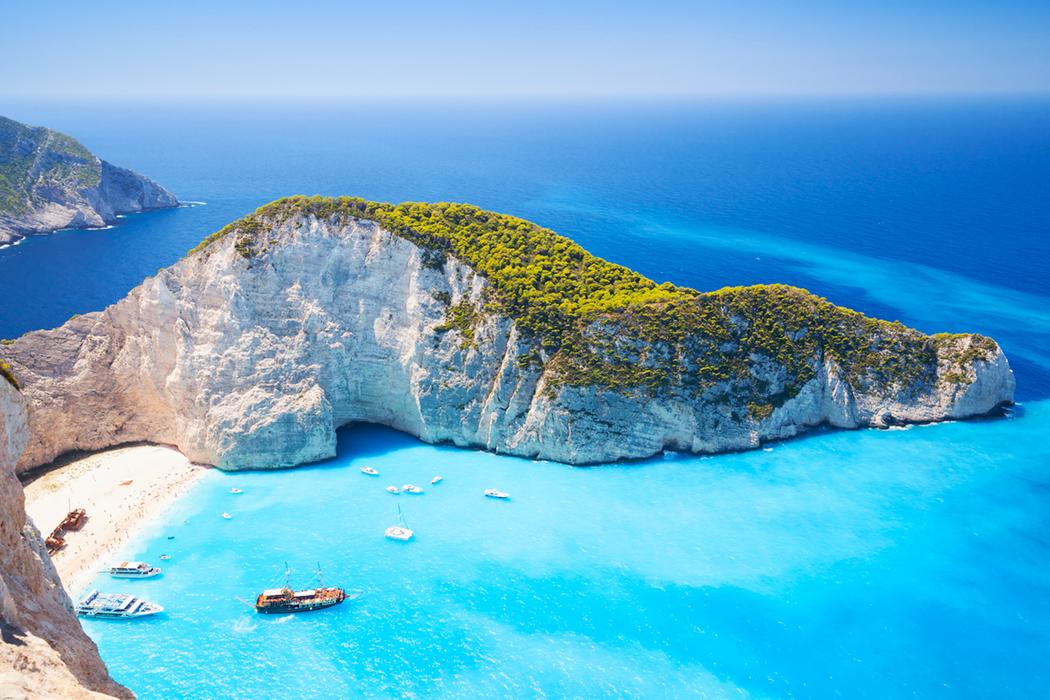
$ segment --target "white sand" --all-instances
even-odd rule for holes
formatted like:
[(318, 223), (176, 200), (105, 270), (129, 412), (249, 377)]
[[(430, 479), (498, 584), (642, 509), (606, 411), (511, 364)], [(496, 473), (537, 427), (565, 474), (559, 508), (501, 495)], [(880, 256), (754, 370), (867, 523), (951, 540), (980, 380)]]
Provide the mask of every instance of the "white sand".
[(45, 538), (54, 529), (71, 509), (84, 508), (88, 515), (83, 529), (66, 534), (66, 546), (51, 557), (67, 591), (75, 599), (99, 569), (110, 566), (115, 552), (192, 488), (206, 472), (206, 468), (193, 465), (176, 449), (159, 446), (136, 446), (100, 452), (68, 464), (37, 479), (26, 487), (26, 510)]

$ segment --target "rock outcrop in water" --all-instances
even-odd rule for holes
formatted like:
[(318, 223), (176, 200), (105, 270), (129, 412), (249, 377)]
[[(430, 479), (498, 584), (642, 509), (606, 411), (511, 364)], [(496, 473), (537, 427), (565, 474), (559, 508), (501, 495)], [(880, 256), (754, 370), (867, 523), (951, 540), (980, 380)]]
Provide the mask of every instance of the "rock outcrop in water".
[(464, 205), (384, 205), (352, 199), (299, 198), (278, 201), (216, 233), (184, 260), (150, 278), (113, 306), (0, 346), (31, 402), (29, 443), (21, 468), (48, 462), (66, 451), (99, 449), (135, 440), (174, 444), (193, 460), (232, 469), (291, 466), (334, 455), (337, 427), (357, 420), (387, 425), (423, 439), (578, 464), (651, 456), (665, 449), (707, 453), (750, 448), (823, 424), (851, 428), (984, 415), (1013, 398), (1014, 379), (998, 344), (979, 335), (929, 335), (843, 309), (800, 289), (779, 285), (733, 288), (706, 293), (656, 283), (592, 256), (568, 240), (532, 224)]
[(94, 644), (82, 630), (47, 553), (39, 532), (26, 517), (22, 487), (15, 475), (15, 463), (27, 438), (25, 407), (22, 398), (9, 382), (0, 378), (0, 536), (0, 689), (1, 698), (79, 699), (133, 696), (110, 678)]
[(115, 222), (116, 215), (177, 206), (177, 198), (149, 178), (99, 159), (72, 137), (41, 127), (31, 127), (0, 116), (0, 245), (13, 243), (29, 234), (45, 233), (64, 228), (84, 228), (102, 226)]

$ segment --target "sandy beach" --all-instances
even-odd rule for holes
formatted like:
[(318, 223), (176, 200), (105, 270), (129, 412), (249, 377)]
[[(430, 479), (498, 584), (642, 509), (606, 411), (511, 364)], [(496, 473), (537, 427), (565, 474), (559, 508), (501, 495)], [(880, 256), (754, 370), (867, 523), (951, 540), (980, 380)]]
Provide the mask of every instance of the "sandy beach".
[(118, 549), (191, 489), (206, 472), (206, 468), (193, 465), (176, 449), (160, 446), (134, 446), (100, 452), (70, 463), (40, 477), (25, 488), (26, 511), (45, 537), (59, 524), (71, 508), (85, 508), (88, 518), (82, 529), (66, 535), (66, 546), (53, 556), (53, 561), (67, 591), (75, 599), (98, 570), (108, 565)]

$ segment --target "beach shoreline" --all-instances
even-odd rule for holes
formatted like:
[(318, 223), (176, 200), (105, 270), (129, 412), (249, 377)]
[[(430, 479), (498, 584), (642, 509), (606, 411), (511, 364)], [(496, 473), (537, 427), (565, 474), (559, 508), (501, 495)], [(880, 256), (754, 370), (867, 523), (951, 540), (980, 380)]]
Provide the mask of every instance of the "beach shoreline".
[(87, 519), (81, 530), (67, 533), (65, 546), (51, 557), (67, 592), (74, 600), (84, 593), (84, 589), (99, 570), (111, 564), (111, 560), (120, 549), (138, 536), (193, 488), (207, 472), (209, 468), (193, 464), (175, 448), (158, 445), (137, 445), (98, 452), (72, 461), (43, 474), (24, 487), (26, 512), (45, 538), (58, 525), (70, 510), (80, 508), (86, 509)]

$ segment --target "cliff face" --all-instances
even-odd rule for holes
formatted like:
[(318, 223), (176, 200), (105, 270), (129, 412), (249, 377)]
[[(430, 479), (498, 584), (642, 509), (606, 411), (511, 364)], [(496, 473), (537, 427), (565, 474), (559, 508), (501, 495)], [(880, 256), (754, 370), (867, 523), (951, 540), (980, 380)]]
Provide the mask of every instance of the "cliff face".
[(14, 468), (27, 436), (25, 405), (20, 395), (7, 381), (0, 380), (0, 534), (0, 698), (89, 698), (132, 697), (128, 691), (110, 678), (94, 644), (81, 629), (36, 528), (26, 517), (22, 488), (15, 475)]
[(42, 127), (30, 127), (0, 116), (0, 245), (14, 242), (27, 235), (48, 232), (63, 228), (87, 228), (113, 223), (119, 214), (178, 206), (178, 202), (172, 194), (144, 176), (101, 160), (73, 138)]
[[(0, 348), (30, 400), (30, 440), (19, 466), (30, 468), (72, 449), (95, 450), (132, 440), (175, 444), (191, 459), (230, 469), (291, 466), (334, 455), (336, 428), (356, 420), (388, 425), (426, 440), (580, 464), (650, 456), (667, 448), (709, 453), (748, 448), (825, 423), (848, 428), (982, 415), (1013, 399), (1013, 375), (994, 340), (971, 335), (929, 337), (901, 326), (866, 318), (797, 289), (780, 286), (730, 289), (704, 294), (657, 284), (590, 256), (567, 240), (514, 219), (472, 209), (440, 211), (455, 226), (506, 222), (527, 235), (514, 249), (542, 271), (523, 273), (521, 290), (510, 277), (478, 271), (507, 247), (474, 253), (482, 233), (447, 244), (379, 216), (384, 210), (333, 209), (332, 200), (295, 199), (273, 205), (219, 233), (207, 246), (150, 279), (107, 310), (77, 317), (55, 330), (34, 332)], [(631, 290), (631, 298), (569, 312), (570, 302), (534, 280), (561, 256), (581, 267), (568, 283), (579, 286), (596, 274), (608, 282), (592, 285), (603, 300), (611, 288)], [(498, 274), (513, 275), (514, 266), (503, 260)], [(519, 240), (500, 228), (498, 241)]]

